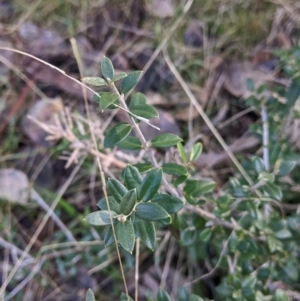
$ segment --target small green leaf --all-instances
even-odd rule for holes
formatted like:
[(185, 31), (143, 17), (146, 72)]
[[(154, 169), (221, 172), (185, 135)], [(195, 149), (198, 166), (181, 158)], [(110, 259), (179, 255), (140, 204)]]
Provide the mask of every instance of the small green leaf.
[(177, 179), (173, 180), (172, 179), (172, 184), (176, 187), (180, 184), (181, 184), (187, 180), (188, 176), (189, 175), (182, 175), (181, 177), (180, 175)]
[(122, 292), (121, 294), (120, 301), (133, 301), (133, 299), (129, 296), (128, 296), (124, 293)]
[(162, 171), (159, 167), (149, 171), (143, 180), (138, 190), (138, 200), (141, 200), (145, 202), (151, 200), (151, 199), (157, 192), (160, 187), (162, 179)]
[(127, 136), (126, 138), (116, 145), (121, 149), (124, 150), (138, 150), (142, 149), (142, 145), (141, 141), (137, 138), (132, 136)]
[(190, 161), (194, 161), (197, 160), (201, 153), (202, 153), (203, 147), (202, 143), (199, 143), (199, 142), (195, 144), (192, 148), (190, 156)]
[(280, 163), (279, 171), (278, 172), (278, 176), (285, 176), (289, 174), (294, 168), (296, 164), (296, 162), (294, 161), (284, 161)]
[(120, 203), (124, 196), (127, 192), (128, 191), (126, 187), (120, 182), (118, 180), (109, 178), (108, 180), (108, 184), (107, 185), (110, 192), (114, 198), (118, 203)]
[(125, 72), (121, 72), (121, 73), (116, 74), (113, 79), (112, 81), (115, 82), (128, 76), (127, 75)]
[(89, 288), (86, 293), (85, 300), (88, 301), (95, 301), (95, 299), (93, 291)]
[(120, 206), (120, 212), (125, 215), (129, 215), (132, 211), (135, 205), (137, 200), (136, 191), (134, 188), (133, 190), (131, 190), (126, 193), (121, 201)]
[(207, 228), (203, 230), (199, 233), (199, 241), (204, 242), (208, 242), (210, 240), (212, 233), (212, 232), (211, 228)]
[(162, 165), (162, 168), (163, 172), (167, 174), (180, 176), (181, 175), (187, 175), (188, 173), (187, 169), (183, 166), (175, 163), (166, 163)]
[(100, 211), (93, 212), (87, 215), (84, 220), (88, 223), (92, 225), (96, 225), (101, 226), (108, 225), (112, 224), (111, 223), (110, 215), (112, 217), (113, 221), (117, 214), (115, 212), (111, 211), (102, 210)]
[(274, 180), (275, 179), (274, 175), (270, 173), (265, 171), (261, 171), (258, 177), (258, 179), (264, 181), (264, 182), (268, 182), (272, 183)]
[(265, 171), (265, 166), (263, 160), (260, 158), (255, 156), (251, 158), (252, 164), (253, 162), (253, 167), (257, 174), (261, 173), (264, 169)]
[(151, 163), (136, 163), (138, 164), (134, 164), (134, 168), (135, 166), (141, 174), (145, 173), (153, 169), (153, 167)]
[(288, 230), (287, 229), (284, 229), (280, 230), (274, 233), (275, 237), (282, 240), (291, 238), (292, 237), (292, 233)]
[(188, 300), (189, 301), (204, 301), (202, 298), (197, 295), (193, 294), (191, 294)]
[(104, 56), (101, 62), (101, 68), (102, 74), (106, 80), (111, 81), (113, 80), (114, 76), (114, 68), (111, 61), (106, 57)]
[(281, 289), (276, 289), (274, 296), (274, 301), (289, 301), (290, 299), (285, 292)]
[(104, 242), (106, 247), (114, 243), (115, 242), (113, 234), (113, 231), (111, 226), (109, 226), (106, 230), (104, 236)]
[(187, 180), (184, 188), (184, 192), (188, 195), (195, 198), (208, 193), (210, 192), (214, 189), (216, 185), (214, 181), (208, 180), (204, 181), (192, 180)]
[(118, 98), (118, 95), (114, 93), (106, 92), (104, 93), (102, 93), (100, 101), (100, 108), (102, 112), (108, 107), (112, 104), (116, 102)]
[(164, 208), (169, 214), (177, 212), (183, 208), (183, 201), (178, 198), (170, 195), (164, 194), (160, 194), (152, 198), (151, 202), (154, 203), (155, 203)]
[(180, 157), (183, 163), (187, 163), (187, 156), (184, 148), (181, 142), (178, 142), (177, 145), (177, 149)]
[(153, 221), (161, 220), (169, 217), (169, 215), (167, 211), (165, 209), (158, 205), (153, 203), (139, 203), (135, 208), (135, 213), (137, 217), (144, 220)]
[(139, 80), (140, 76), (141, 78), (142, 71), (135, 71), (127, 75), (122, 82), (119, 89), (120, 93), (126, 94), (127, 93), (136, 85)]
[(267, 182), (263, 187), (265, 194), (266, 195), (277, 200), (281, 201), (282, 197), (282, 192), (280, 188), (274, 184), (269, 182)]
[(144, 105), (145, 105), (147, 101), (146, 97), (143, 93), (137, 92), (139, 93), (135, 93), (132, 97), (130, 101), (130, 105), (129, 108), (131, 108), (135, 106)]
[(157, 294), (157, 301), (172, 301), (171, 297), (169, 295), (165, 290), (161, 289), (160, 288)]
[(154, 251), (156, 239), (156, 234), (154, 225), (152, 221), (147, 221), (140, 219), (136, 218), (135, 223), (135, 228), (136, 234), (148, 248)]
[(197, 235), (197, 231), (194, 229), (190, 229), (188, 228), (180, 232), (180, 238), (184, 246), (189, 246), (193, 245), (196, 239)]
[(300, 76), (296, 77), (298, 78), (294, 78), (286, 93), (286, 97), (288, 105), (291, 107), (294, 105), (300, 94), (300, 86), (298, 82), (300, 78)]
[(251, 92), (254, 92), (255, 91), (255, 87), (253, 79), (249, 78), (248, 77), (246, 81), (246, 85), (247, 89)]
[(152, 139), (151, 144), (154, 147), (169, 147), (175, 145), (179, 142), (183, 140), (175, 134), (165, 133), (166, 134), (161, 134)]
[(87, 84), (94, 86), (102, 86), (106, 85), (106, 81), (102, 78), (98, 77), (85, 77), (81, 79), (83, 80), (82, 81), (86, 84)]
[(119, 243), (124, 249), (130, 253), (132, 253), (134, 246), (135, 241), (135, 237), (134, 228), (132, 224), (129, 220), (124, 221), (126, 222), (120, 222), (116, 225), (115, 230), (116, 228), (116, 235)]
[(159, 118), (159, 115), (157, 111), (153, 106), (145, 104), (141, 104), (143, 105), (138, 105), (129, 108), (131, 113), (137, 116), (142, 117), (148, 119), (155, 118)]
[(126, 123), (120, 123), (115, 126), (105, 135), (104, 142), (104, 148), (111, 148), (115, 146), (115, 145), (119, 143), (123, 140), (130, 134), (132, 127), (132, 126)]
[(124, 179), (126, 186), (130, 189), (138, 189), (143, 180), (143, 179), (138, 170), (136, 167), (129, 165), (125, 168), (124, 173)]
[[(119, 214), (121, 213), (120, 210), (120, 206), (118, 202), (112, 196), (108, 196), (108, 200), (110, 208), (110, 210), (115, 212)], [(105, 197), (104, 199), (103, 197), (98, 203), (98, 207), (102, 210), (108, 210), (108, 209)]]

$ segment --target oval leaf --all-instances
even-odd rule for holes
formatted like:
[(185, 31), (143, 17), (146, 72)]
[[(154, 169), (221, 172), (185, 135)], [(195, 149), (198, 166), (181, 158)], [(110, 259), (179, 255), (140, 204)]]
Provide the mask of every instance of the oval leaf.
[(153, 169), (153, 168), (152, 164), (148, 163), (138, 163), (133, 166), (136, 167), (141, 174), (145, 173)]
[(137, 138), (132, 136), (127, 136), (126, 138), (116, 145), (121, 149), (126, 150), (138, 150), (142, 149), (142, 145), (141, 141)]
[(130, 253), (132, 253), (134, 247), (135, 239), (134, 227), (130, 221), (126, 220), (125, 222), (120, 222), (116, 225), (115, 230), (116, 228), (116, 235), (119, 243), (124, 249)]
[(115, 126), (105, 135), (104, 144), (104, 148), (110, 148), (114, 147), (117, 143), (119, 143), (123, 140), (130, 134), (132, 127), (132, 126), (126, 123), (120, 123)]
[(152, 139), (151, 143), (153, 147), (169, 147), (177, 144), (177, 143), (182, 141), (182, 139), (176, 135), (174, 134), (168, 133), (164, 133), (166, 134), (161, 134)]
[(285, 161), (281, 162), (278, 173), (279, 176), (285, 176), (289, 174), (293, 169), (295, 167), (296, 163), (295, 161)]
[(212, 230), (209, 228), (205, 228), (207, 229), (202, 230), (199, 235), (199, 241), (204, 242), (208, 242), (210, 239), (212, 234)]
[(165, 194), (161, 194), (156, 196), (150, 201), (153, 203), (155, 203), (159, 205), (165, 209), (169, 214), (177, 212), (183, 208), (183, 202), (179, 198), (169, 195)]
[(180, 142), (178, 143), (177, 144), (177, 149), (180, 157), (183, 163), (187, 163), (187, 156), (184, 148), (181, 142)]
[(282, 192), (280, 188), (274, 184), (267, 181), (263, 187), (265, 194), (266, 195), (270, 197), (280, 201), (282, 198)]
[(136, 206), (135, 211), (136, 216), (139, 218), (150, 221), (155, 221), (164, 219), (169, 217), (169, 215), (167, 211), (165, 209), (158, 205), (153, 203), (141, 203)]
[(187, 169), (183, 166), (175, 163), (166, 163), (162, 165), (162, 169), (164, 173), (172, 175), (179, 175), (177, 176), (183, 175), (187, 175), (188, 173)]
[(169, 295), (165, 290), (161, 289), (160, 288), (157, 294), (157, 301), (172, 301), (171, 297)]
[(160, 187), (162, 179), (162, 171), (160, 168), (156, 168), (148, 172), (140, 186), (138, 192), (138, 200), (147, 201), (149, 201), (157, 192)]
[(116, 102), (118, 98), (118, 95), (113, 93), (108, 93), (108, 92), (106, 93), (102, 93), (100, 101), (100, 108), (102, 111), (102, 112), (108, 107), (112, 104)]
[(197, 160), (201, 153), (202, 153), (203, 147), (202, 143), (199, 143), (199, 142), (195, 144), (192, 148), (190, 156), (190, 161), (194, 161)]
[(195, 198), (210, 192), (214, 189), (216, 185), (214, 181), (208, 180), (203, 181), (193, 180), (187, 180), (184, 188), (184, 192), (188, 195)]
[(106, 85), (106, 81), (102, 78), (98, 77), (86, 77), (81, 79), (83, 80), (82, 81), (86, 84), (87, 84), (94, 86), (102, 86)]
[(159, 116), (159, 115), (156, 109), (152, 106), (145, 104), (141, 104), (143, 105), (137, 105), (131, 108), (130, 107), (130, 112), (135, 115), (138, 116), (149, 119), (152, 118), (158, 118)]
[[(120, 210), (120, 206), (118, 202), (112, 196), (108, 196), (108, 200), (110, 208), (110, 210), (115, 212), (119, 214), (121, 213)], [(97, 206), (102, 210), (108, 210), (108, 206), (107, 205), (106, 200), (107, 199), (103, 198), (98, 202)]]
[(110, 212), (106, 210), (103, 210), (99, 211), (93, 212), (87, 215), (84, 220), (90, 224), (92, 225), (96, 225), (100, 226), (109, 225), (111, 224), (111, 220), (110, 216), (111, 216), (113, 220), (115, 218), (117, 214), (115, 212), (111, 211)]
[(136, 234), (148, 248), (154, 251), (156, 239), (156, 234), (154, 225), (152, 221), (147, 221), (136, 218), (135, 223), (135, 228)]
[(120, 210), (123, 215), (129, 215), (132, 211), (135, 205), (137, 200), (136, 191), (134, 188), (133, 190), (131, 190), (126, 193), (121, 201), (120, 206)]
[(134, 189), (139, 187), (143, 180), (143, 179), (138, 170), (136, 167), (129, 165), (125, 168), (124, 173), (124, 180), (126, 184), (126, 186), (130, 189)]
[(110, 81), (113, 80), (114, 76), (114, 68), (111, 61), (108, 58), (104, 56), (102, 60), (101, 61), (101, 68), (102, 74), (106, 80)]
[(137, 92), (139, 93), (134, 94), (132, 98), (131, 99), (130, 103), (129, 108), (133, 108), (133, 107), (141, 105), (145, 105), (147, 100), (145, 95), (143, 93)]
[(127, 93), (136, 85), (139, 80), (140, 76), (141, 78), (142, 71), (136, 71), (127, 75), (122, 82), (119, 89), (120, 93), (126, 94)]
[(95, 299), (93, 291), (91, 289), (87, 289), (89, 290), (86, 292), (85, 300), (88, 301), (95, 301)]
[(108, 181), (108, 188), (110, 192), (114, 198), (118, 203), (120, 203), (124, 196), (128, 191), (126, 187), (120, 182), (118, 180), (109, 178)]

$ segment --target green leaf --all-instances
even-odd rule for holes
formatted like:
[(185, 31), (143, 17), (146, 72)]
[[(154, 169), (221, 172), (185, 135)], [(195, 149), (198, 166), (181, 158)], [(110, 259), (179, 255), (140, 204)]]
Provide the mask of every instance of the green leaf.
[(119, 89), (120, 93), (126, 94), (127, 93), (136, 85), (139, 80), (140, 76), (141, 78), (142, 71), (135, 71), (127, 75), (122, 82)]
[(280, 188), (274, 184), (269, 182), (267, 182), (263, 187), (265, 194), (266, 195), (277, 200), (281, 201), (282, 197), (282, 192)]
[(157, 301), (172, 301), (171, 297), (169, 295), (165, 290), (161, 289), (160, 288), (157, 294)]
[(101, 95), (100, 104), (100, 108), (102, 112), (108, 107), (112, 104), (116, 102), (118, 98), (118, 95), (114, 93), (106, 92)]
[(127, 136), (126, 138), (116, 145), (121, 149), (126, 150), (138, 150), (142, 149), (142, 145), (141, 141), (137, 138), (132, 136)]
[(147, 119), (154, 118), (159, 118), (159, 115), (157, 111), (153, 106), (145, 104), (141, 105), (137, 105), (129, 108), (131, 113), (137, 116), (142, 117)]
[(181, 184), (187, 180), (188, 176), (189, 175), (182, 175), (181, 177), (180, 175), (177, 179), (173, 180), (172, 179), (172, 184), (176, 187), (180, 184)]
[(154, 203), (155, 203), (164, 208), (169, 214), (177, 212), (183, 208), (183, 201), (176, 197), (170, 195), (164, 194), (160, 194), (152, 198), (151, 202)]
[(184, 192), (188, 195), (195, 198), (208, 193), (212, 191), (215, 187), (216, 185), (214, 181), (208, 180), (203, 181), (193, 180), (187, 180), (184, 188)]
[(162, 179), (162, 171), (160, 168), (156, 168), (152, 170), (151, 170), (147, 173), (140, 186), (138, 190), (138, 200), (141, 200), (145, 202), (151, 200), (151, 199), (157, 192), (160, 187)]
[(135, 227), (136, 234), (147, 247), (153, 251), (154, 251), (156, 239), (156, 234), (154, 225), (152, 221), (147, 221), (137, 218), (136, 217), (135, 224), (134, 223)]
[(181, 142), (178, 142), (177, 145), (177, 149), (180, 157), (183, 163), (187, 163), (187, 156), (184, 148)]
[(115, 145), (119, 143), (123, 140), (130, 134), (132, 127), (132, 126), (126, 123), (120, 123), (115, 126), (105, 135), (104, 144), (104, 148), (111, 148), (115, 146)]
[(143, 180), (143, 179), (138, 170), (136, 167), (129, 165), (128, 164), (124, 171), (124, 179), (126, 186), (130, 189), (138, 189)]
[(253, 79), (249, 78), (247, 78), (246, 82), (246, 86), (249, 91), (253, 92), (255, 91), (255, 87)]
[(292, 237), (292, 233), (288, 230), (287, 229), (284, 229), (280, 230), (274, 233), (275, 237), (282, 240), (291, 238)]
[(127, 220), (124, 222), (120, 222), (116, 225), (115, 230), (116, 228), (116, 235), (119, 243), (124, 249), (130, 253), (132, 253), (134, 246), (135, 241), (135, 237), (134, 228), (131, 222), (132, 221)]
[(137, 200), (136, 191), (134, 188), (133, 190), (131, 190), (126, 193), (121, 201), (120, 206), (120, 212), (125, 215), (129, 215), (132, 211), (135, 205)]
[(109, 178), (108, 180), (108, 184), (107, 185), (110, 192), (116, 201), (119, 203), (121, 202), (124, 196), (127, 192), (128, 191), (126, 187), (120, 182), (118, 180)]
[(162, 165), (162, 168), (163, 172), (167, 174), (180, 176), (181, 175), (187, 175), (188, 173), (187, 169), (183, 166), (175, 163), (166, 163)]
[(165, 133), (166, 134), (161, 134), (152, 139), (151, 144), (154, 147), (169, 147), (175, 145), (179, 142), (183, 140), (175, 134)]
[(86, 293), (85, 300), (88, 301), (95, 301), (95, 299), (93, 291), (89, 288)]
[(211, 228), (207, 228), (203, 230), (199, 233), (199, 241), (204, 242), (208, 242), (210, 240), (212, 233), (212, 232)]
[(120, 301), (133, 301), (133, 299), (129, 296), (128, 296), (124, 293), (122, 292), (121, 294)]
[(114, 243), (115, 242), (113, 234), (113, 231), (111, 226), (109, 226), (106, 230), (104, 236), (104, 242), (106, 247)]
[(253, 167), (257, 174), (261, 173), (264, 169), (265, 171), (265, 166), (263, 160), (260, 158), (255, 156), (251, 158), (252, 164), (253, 162)]
[(203, 147), (202, 143), (199, 143), (199, 142), (195, 144), (192, 148), (190, 156), (190, 161), (194, 161), (197, 160), (201, 153), (202, 153)]
[(274, 175), (266, 171), (261, 171), (258, 177), (259, 180), (263, 180), (264, 182), (268, 182), (272, 183), (274, 180), (275, 179)]
[[(110, 208), (110, 210), (116, 212), (118, 214), (120, 214), (120, 206), (118, 202), (112, 196), (108, 196), (108, 200)], [(103, 197), (98, 203), (98, 207), (102, 210), (108, 210), (108, 209), (105, 197), (104, 199)]]
[(184, 246), (190, 246), (194, 244), (197, 236), (197, 233), (195, 229), (190, 229), (188, 228), (180, 232), (180, 238)]
[(169, 215), (167, 211), (165, 209), (158, 205), (154, 203), (139, 203), (135, 208), (135, 213), (137, 217), (144, 220), (153, 221), (161, 220), (169, 217)]
[(296, 164), (296, 162), (294, 161), (285, 161), (281, 162), (278, 173), (278, 176), (284, 176), (289, 174), (294, 168)]
[(105, 80), (103, 78), (97, 77), (85, 77), (81, 79), (83, 80), (82, 81), (86, 84), (87, 84), (94, 86), (103, 86), (107, 84)]
[(274, 296), (274, 301), (289, 301), (290, 299), (285, 292), (281, 289), (276, 289)]
[(111, 221), (110, 216), (112, 217), (113, 221), (117, 214), (115, 212), (111, 211), (110, 212), (106, 210), (103, 210), (99, 211), (93, 212), (87, 215), (84, 220), (88, 223), (92, 225), (102, 226), (111, 224)]
[(178, 289), (178, 293), (177, 295), (178, 301), (189, 301), (189, 294), (186, 289), (182, 286), (181, 285)]
[(289, 106), (293, 106), (298, 98), (300, 94), (300, 86), (298, 82), (300, 78), (300, 76), (296, 77), (298, 78), (294, 78), (286, 93), (286, 96), (287, 102)]
[(106, 57), (104, 56), (101, 62), (101, 68), (102, 74), (106, 80), (111, 81), (113, 80), (114, 76), (114, 68), (111, 61)]
[(141, 174), (145, 173), (153, 169), (153, 167), (151, 163), (136, 163), (138, 164), (134, 164), (134, 168), (135, 166)]
[(114, 76), (112, 81), (115, 82), (128, 76), (127, 75), (125, 72), (120, 72), (122, 73), (119, 73)]
[(129, 108), (135, 107), (136, 106), (145, 105), (147, 101), (146, 97), (143, 93), (137, 92), (139, 93), (135, 93), (132, 97), (130, 101), (130, 105)]

